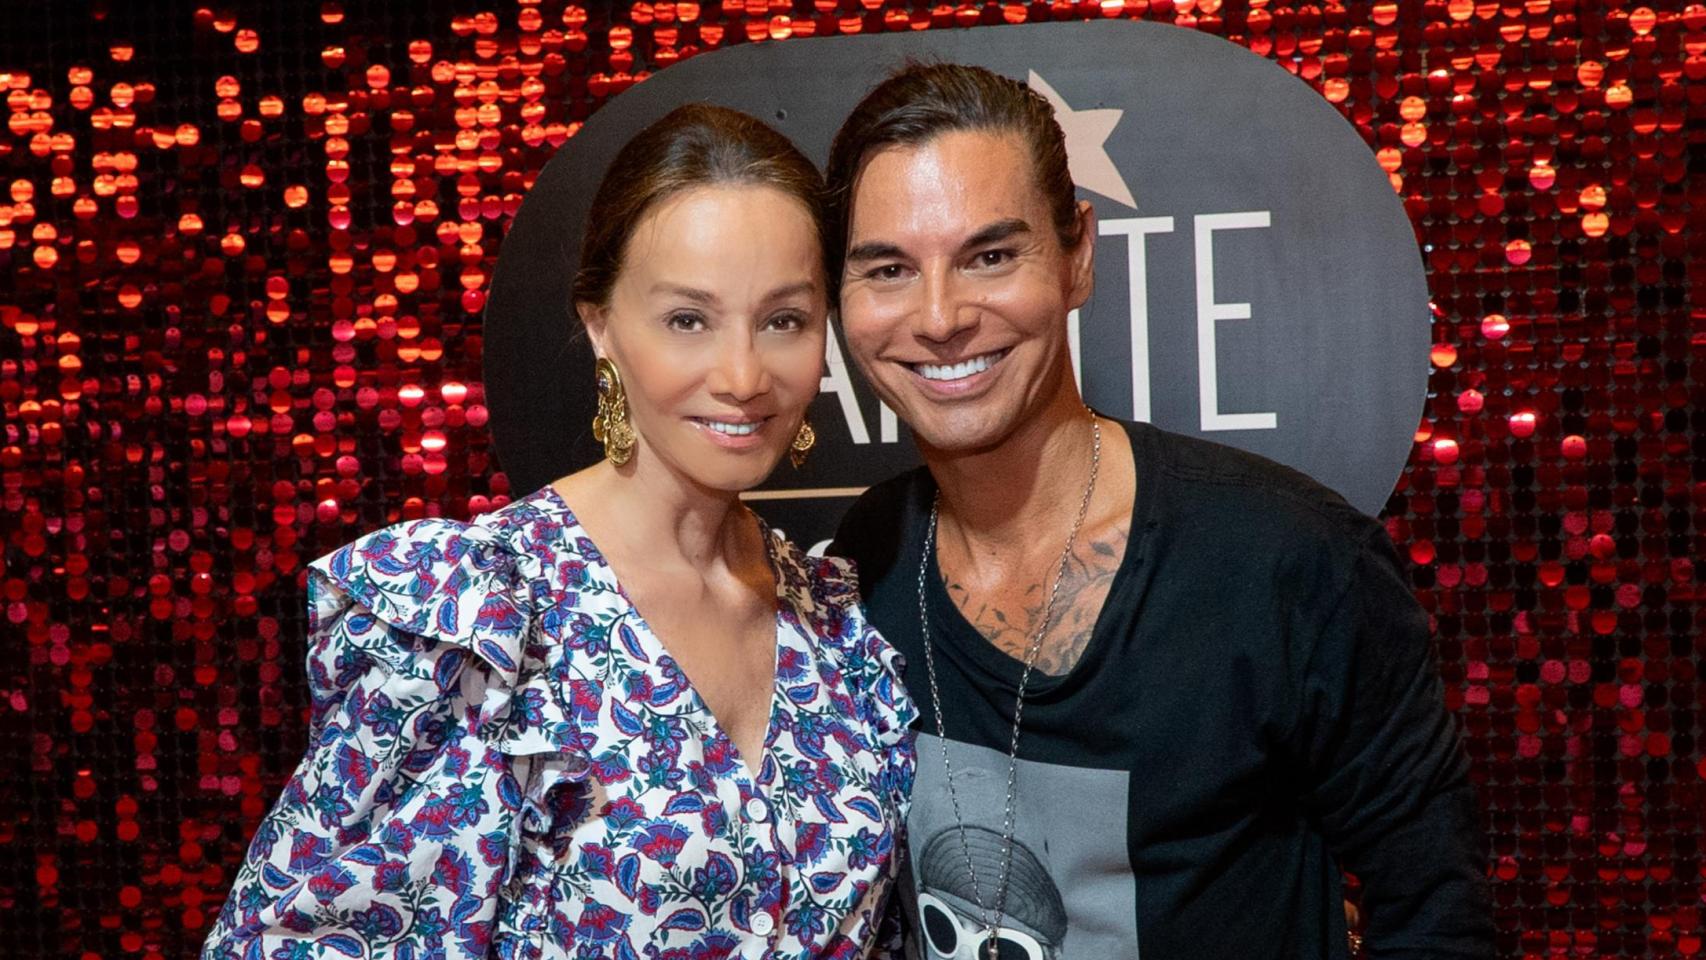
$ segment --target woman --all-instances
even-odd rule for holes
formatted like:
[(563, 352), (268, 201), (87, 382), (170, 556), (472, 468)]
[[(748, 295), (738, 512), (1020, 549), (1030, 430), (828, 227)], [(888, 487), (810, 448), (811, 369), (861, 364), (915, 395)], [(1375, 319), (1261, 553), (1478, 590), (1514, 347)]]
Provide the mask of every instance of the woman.
[(915, 713), (898, 684), (894, 652), (864, 623), (846, 565), (805, 556), (741, 505), (737, 494), (763, 480), (785, 452), (803, 456), (814, 438), (803, 417), (818, 387), (828, 320), (821, 183), (811, 164), (780, 134), (739, 112), (701, 105), (680, 108), (635, 137), (615, 159), (591, 207), (575, 289), (576, 308), (597, 356), (599, 415), (593, 427), (609, 458), (469, 523), (425, 519), (373, 532), (310, 566), (312, 750), (257, 834), (203, 957), (589, 958), (850, 957), (868, 952), (892, 875), (915, 755), (905, 729)]

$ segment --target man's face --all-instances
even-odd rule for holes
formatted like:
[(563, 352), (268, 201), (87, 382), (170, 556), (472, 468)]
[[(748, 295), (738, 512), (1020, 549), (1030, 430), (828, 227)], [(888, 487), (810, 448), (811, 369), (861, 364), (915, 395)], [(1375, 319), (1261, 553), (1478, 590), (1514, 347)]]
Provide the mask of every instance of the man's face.
[(1081, 241), (1072, 250), (1062, 247), (1025, 145), (1014, 133), (956, 130), (918, 145), (882, 148), (868, 156), (854, 184), (847, 258), (841, 294), (841, 317), (850, 350), (879, 395), (911, 428), (924, 451), (975, 452), (996, 446), (1057, 394), (1070, 374), (1065, 315), (1085, 302), (1091, 288), (1094, 222), (1088, 203), (1080, 203)]

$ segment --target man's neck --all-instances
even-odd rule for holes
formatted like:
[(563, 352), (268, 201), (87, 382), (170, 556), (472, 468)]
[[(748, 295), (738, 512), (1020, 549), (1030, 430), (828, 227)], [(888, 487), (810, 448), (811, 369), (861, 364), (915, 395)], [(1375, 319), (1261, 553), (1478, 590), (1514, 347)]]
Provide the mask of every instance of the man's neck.
[(968, 453), (921, 450), (941, 494), (941, 513), (968, 548), (1001, 549), (1024, 546), (1035, 539), (1040, 523), (1076, 512), (1089, 472), (1093, 441), (1092, 418), (1071, 381), (1052, 400), (995, 447)]

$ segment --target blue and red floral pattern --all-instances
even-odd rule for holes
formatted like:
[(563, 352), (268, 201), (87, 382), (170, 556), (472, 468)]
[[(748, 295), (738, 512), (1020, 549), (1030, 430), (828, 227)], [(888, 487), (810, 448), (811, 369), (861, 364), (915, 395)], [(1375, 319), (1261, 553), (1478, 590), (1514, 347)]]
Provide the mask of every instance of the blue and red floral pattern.
[(550, 487), (468, 523), (427, 518), (371, 533), (310, 566), (312, 733), (310, 752), (261, 826), (203, 953), (204, 960), (293, 960), (297, 958), (714, 960), (725, 957), (849, 958), (870, 954), (892, 876), (916, 758), (908, 728), (916, 711), (898, 683), (897, 654), (864, 621), (845, 561), (811, 558), (773, 533), (771, 555), (778, 574), (777, 675), (765, 748), (756, 776), (621, 590), (610, 568)]

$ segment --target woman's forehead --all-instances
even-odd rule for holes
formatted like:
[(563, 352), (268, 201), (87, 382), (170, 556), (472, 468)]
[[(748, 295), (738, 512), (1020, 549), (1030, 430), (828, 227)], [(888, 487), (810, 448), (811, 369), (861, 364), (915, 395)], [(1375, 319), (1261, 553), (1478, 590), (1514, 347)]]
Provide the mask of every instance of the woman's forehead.
[(761, 269), (768, 272), (808, 269), (821, 260), (819, 237), (810, 212), (796, 198), (773, 188), (735, 185), (696, 188), (661, 202), (644, 216), (633, 232), (622, 257), (623, 274), (695, 273), (710, 276), (735, 269)]

